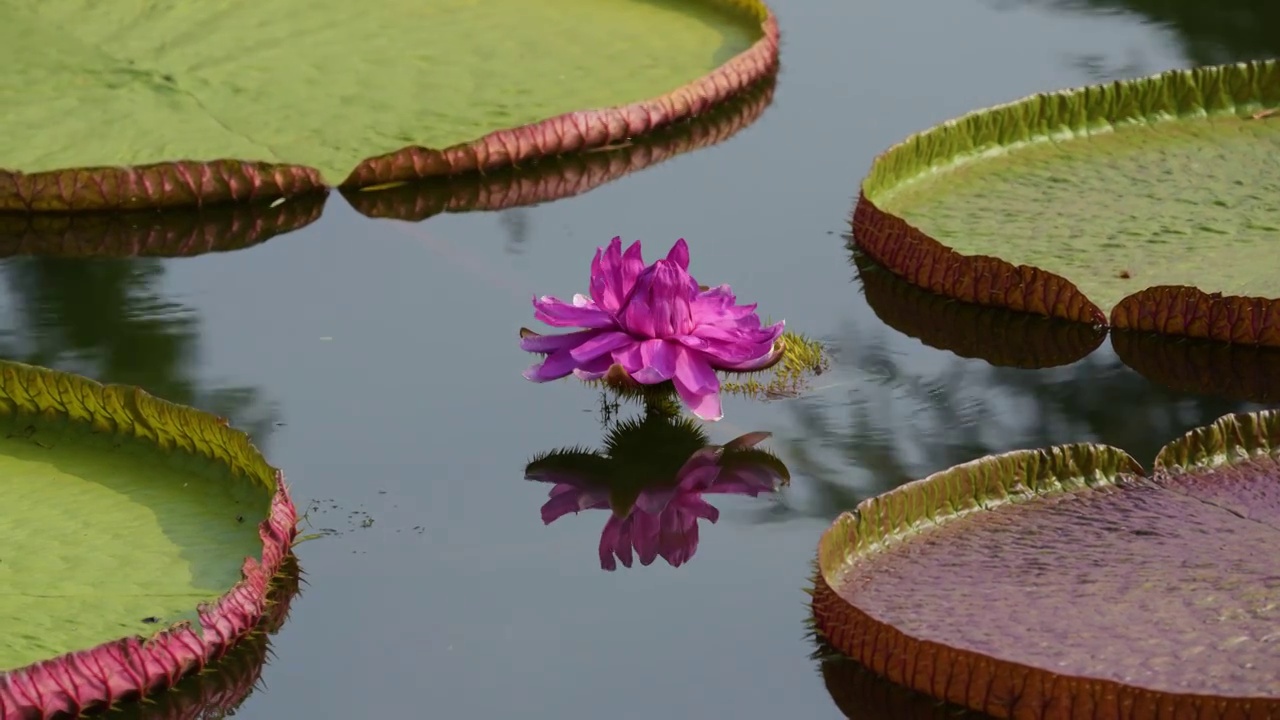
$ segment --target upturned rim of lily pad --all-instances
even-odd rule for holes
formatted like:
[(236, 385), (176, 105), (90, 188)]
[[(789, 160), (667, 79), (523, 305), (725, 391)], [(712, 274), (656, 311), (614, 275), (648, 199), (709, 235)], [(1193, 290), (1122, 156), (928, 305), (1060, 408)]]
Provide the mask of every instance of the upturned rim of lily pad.
[(1270, 111), (1257, 109), (1280, 103), (1280, 60), (1256, 61), (1169, 71), (1145, 77), (1040, 94), (969, 113), (910, 136), (876, 157), (862, 185), (850, 222), (856, 244), (873, 259), (915, 285), (960, 300), (1097, 325), (1237, 343), (1280, 346), (1280, 299), (1213, 294), (1190, 286), (1152, 286), (1129, 294), (1106, 313), (1066, 277), (1030, 265), (1014, 265), (995, 256), (961, 254), (903, 219), (879, 208), (873, 199), (878, 191), (932, 168), (958, 163), (987, 153), (1107, 126), (1152, 124), (1205, 113), (1234, 111), (1257, 117)]
[[(1105, 677), (1070, 675), (1068, 670), (1028, 664), (910, 634), (863, 611), (846, 579), (858, 577), (860, 563), (910, 542), (923, 531), (1007, 505), (1052, 500), (1081, 490), (1118, 488), (1123, 482), (1148, 480), (1138, 462), (1122, 450), (1101, 444), (1075, 444), (997, 454), (953, 467), (864, 501), (838, 517), (820, 539), (811, 605), (813, 632), (822, 642), (890, 681), (950, 703), (995, 716), (1044, 720), (1073, 717), (1073, 709), (1090, 708), (1089, 717), (1193, 717), (1209, 720), (1276, 717), (1280, 712), (1280, 695), (1266, 694), (1226, 696), (1170, 692)], [(1154, 460), (1153, 469), (1175, 478), (1189, 473), (1210, 472), (1280, 456), (1280, 410), (1225, 415), (1213, 423), (1193, 430), (1163, 447)], [(1225, 507), (1247, 524), (1249, 519)]]
[[(771, 9), (761, 0), (696, 0), (719, 4), (759, 22), (761, 36), (750, 46), (709, 73), (657, 97), (617, 106), (573, 111), (521, 126), (495, 130), (475, 139), (441, 149), (413, 145), (363, 160), (336, 187), (350, 189), (491, 171), (553, 156), (606, 149), (698, 116), (749, 90), (755, 83), (776, 72), (779, 62), (779, 26)], [(290, 197), (321, 191), (327, 187), (318, 169), (302, 165), (245, 161), (229, 158), (202, 162), (182, 160), (133, 166), (72, 168), (32, 173), (0, 169), (0, 213), (137, 209), (199, 205)]]
[(223, 464), (233, 475), (247, 477), (270, 493), (270, 511), (257, 528), (262, 545), (261, 557), (245, 557), (241, 569), (241, 579), (216, 601), (196, 607), (200, 628), (183, 621), (162, 629), (150, 637), (125, 637), (0, 673), (0, 720), (78, 715), (111, 707), (119, 701), (134, 699), (168, 688), (222, 656), (255, 629), (268, 611), (272, 582), (290, 552), (296, 535), (296, 512), (281, 471), (269, 465), (245, 433), (215, 415), (160, 399), (136, 387), (101, 383), (74, 374), (7, 361), (0, 363), (0, 412), (62, 420), (103, 433), (132, 438)]
[(328, 195), (327, 191), (273, 202), (269, 200), (161, 210), (105, 211), (70, 213), (0, 214), (0, 258), (20, 256), (58, 258), (186, 257), (244, 249), (301, 229), (315, 222), (321, 217)]
[(757, 121), (771, 104), (777, 80), (775, 68), (737, 95), (710, 110), (653, 131), (648, 135), (593, 150), (539, 159), (528, 165), (504, 167), (490, 173), (471, 173), (412, 181), (392, 186), (340, 188), (341, 195), (357, 212), (372, 218), (419, 222), (439, 214), (503, 210), (556, 201), (586, 193), (623, 177), (663, 163), (675, 157), (725, 142)]
[(1074, 363), (1093, 353), (1107, 338), (1107, 328), (968, 302), (931, 292), (907, 281), (877, 263), (860, 251), (854, 250), (854, 261), (868, 306), (888, 326), (931, 347), (950, 352), (962, 358), (982, 360), (994, 366), (1028, 369), (1045, 369)]

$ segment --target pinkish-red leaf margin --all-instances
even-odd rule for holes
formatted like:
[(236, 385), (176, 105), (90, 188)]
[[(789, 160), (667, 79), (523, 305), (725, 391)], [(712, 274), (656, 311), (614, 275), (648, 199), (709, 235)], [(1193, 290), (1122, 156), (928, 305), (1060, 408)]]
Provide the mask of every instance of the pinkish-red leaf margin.
[(493, 132), (474, 140), (441, 150), (412, 146), (361, 162), (341, 184), (342, 188), (362, 187), (502, 168), (538, 158), (601, 148), (635, 138), (698, 115), (737, 96), (777, 70), (779, 53), (779, 29), (772, 11), (761, 0), (717, 0), (760, 18), (762, 35), (753, 45), (709, 74), (660, 97), (617, 107), (571, 112), (523, 126)]
[(46, 720), (69, 714), (73, 717), (168, 688), (222, 656), (253, 629), (266, 612), (271, 582), (290, 550), (296, 535), (296, 513), (281, 472), (276, 474), (277, 489), (273, 497), (268, 518), (258, 526), (263, 545), (262, 561), (246, 558), (242, 567), (242, 580), (216, 602), (198, 609), (204, 637), (188, 626), (179, 625), (161, 632), (149, 639), (124, 638), (0, 674), (0, 720)]

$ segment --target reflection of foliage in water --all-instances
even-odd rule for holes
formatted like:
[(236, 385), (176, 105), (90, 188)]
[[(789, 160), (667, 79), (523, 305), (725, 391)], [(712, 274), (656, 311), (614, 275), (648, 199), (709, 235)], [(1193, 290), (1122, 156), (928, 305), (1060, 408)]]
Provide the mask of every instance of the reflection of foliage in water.
[[(1195, 427), (1207, 424), (1224, 414), (1257, 409), (1256, 405), (1175, 392), (1149, 382), (1122, 364), (1107, 347), (1074, 364), (1049, 370), (1026, 370), (992, 366), (980, 360), (966, 360), (945, 352), (913, 348), (909, 354), (897, 352), (886, 342), (893, 330), (882, 329), (878, 338), (847, 327), (836, 358), (836, 372), (853, 376), (845, 397), (806, 397), (790, 405), (796, 424), (795, 436), (782, 440), (789, 463), (810, 501), (778, 503), (764, 519), (781, 520), (798, 515), (831, 518), (866, 498), (943, 469), (993, 453), (1073, 442), (1099, 442), (1123, 448), (1148, 468), (1162, 445)], [(932, 362), (941, 366), (931, 372), (910, 366)]]
[(275, 408), (262, 406), (256, 389), (241, 387), (204, 389), (192, 375), (199, 355), (198, 320), (188, 308), (164, 299), (157, 287), (165, 271), (161, 261), (150, 259), (100, 259), (12, 258), (3, 262), (4, 273), (12, 300), (7, 320), (10, 328), (0, 335), (0, 354), (15, 360), (79, 373), (101, 381), (136, 385), (164, 399), (194, 406), (230, 418), (233, 424), (245, 430), (261, 445), (274, 426)]
[(1280, 4), (1270, 0), (1216, 0), (1212, 2), (1201, 0), (1017, 0), (1000, 5), (1005, 9), (1021, 4), (1084, 13), (1121, 13), (1134, 14), (1169, 29), (1180, 42), (1184, 56), (1194, 65), (1210, 65), (1280, 56)]

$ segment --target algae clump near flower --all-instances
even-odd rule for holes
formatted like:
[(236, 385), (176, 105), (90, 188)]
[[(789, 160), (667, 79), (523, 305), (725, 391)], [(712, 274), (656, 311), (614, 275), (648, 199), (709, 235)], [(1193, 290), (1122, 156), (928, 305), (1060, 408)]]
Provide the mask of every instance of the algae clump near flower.
[(729, 284), (704, 288), (689, 273), (689, 251), (684, 238), (678, 240), (665, 257), (645, 266), (639, 240), (623, 251), (620, 237), (613, 238), (607, 247), (598, 248), (591, 267), (590, 297), (577, 293), (569, 303), (552, 296), (534, 297), (535, 317), (550, 326), (583, 329), (559, 335), (541, 335), (523, 329), (521, 347), (526, 351), (545, 354), (544, 360), (525, 371), (525, 378), (540, 383), (573, 375), (588, 381), (619, 377), (645, 386), (671, 382), (682, 401), (699, 419), (717, 421), (723, 417), (720, 395), (722, 387), (716, 371), (753, 372), (769, 368), (784, 358), (783, 321), (765, 326), (756, 312), (756, 304), (740, 305)]

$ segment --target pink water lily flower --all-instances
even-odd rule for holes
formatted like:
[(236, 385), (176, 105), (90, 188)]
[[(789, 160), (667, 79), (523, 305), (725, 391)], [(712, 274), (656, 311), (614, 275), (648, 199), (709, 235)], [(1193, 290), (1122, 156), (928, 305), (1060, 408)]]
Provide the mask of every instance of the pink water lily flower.
[[(623, 514), (613, 513), (602, 530), (599, 546), (599, 557), (602, 569), (616, 571), (618, 560), (629, 569), (637, 557), (644, 567), (661, 557), (674, 568), (693, 558), (699, 543), (698, 520), (703, 519), (715, 524), (720, 512), (702, 497), (707, 494), (736, 494), (752, 496), (776, 491), (781, 476), (774, 467), (758, 462), (723, 463), (725, 449), (738, 450), (749, 448), (767, 437), (769, 433), (750, 433), (722, 447), (709, 446), (694, 452), (677, 472), (675, 485), (642, 490), (633, 505)], [(528, 475), (529, 479), (555, 483), (541, 511), (544, 524), (549, 524), (569, 513), (585, 510), (610, 508), (610, 488), (596, 479), (569, 472), (545, 471)]]
[(646, 268), (638, 240), (623, 252), (620, 237), (614, 237), (606, 248), (598, 248), (591, 267), (590, 296), (575, 295), (571, 304), (551, 296), (534, 298), (535, 317), (550, 326), (586, 328), (561, 335), (529, 334), (520, 341), (523, 350), (546, 354), (544, 361), (529, 368), (523, 375), (530, 380), (541, 383), (573, 374), (584, 380), (599, 380), (617, 365), (636, 382), (650, 386), (671, 380), (683, 403), (704, 421), (723, 418), (716, 370), (747, 371), (765, 369), (781, 359), (784, 321), (764, 327), (756, 313), (756, 304), (740, 305), (728, 284), (703, 290), (688, 272), (689, 254), (685, 239), (678, 240), (667, 255)]

